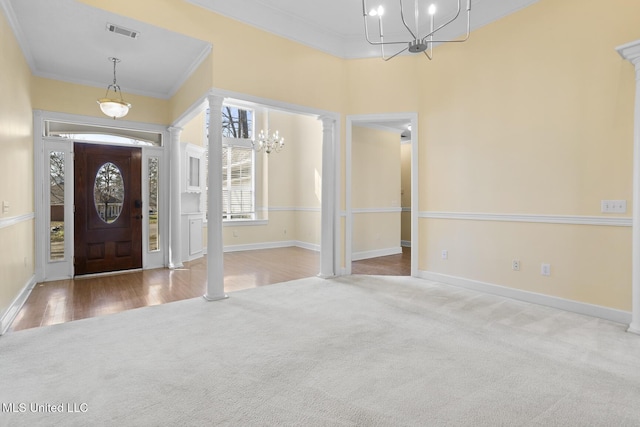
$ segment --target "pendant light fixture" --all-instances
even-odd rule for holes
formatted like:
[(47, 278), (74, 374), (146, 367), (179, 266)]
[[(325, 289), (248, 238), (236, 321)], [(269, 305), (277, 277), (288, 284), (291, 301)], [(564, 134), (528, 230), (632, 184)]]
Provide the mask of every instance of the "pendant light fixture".
[[(116, 64), (121, 60), (114, 57), (109, 57), (108, 59), (113, 62), (113, 83), (108, 85), (106, 93), (104, 98), (101, 98), (97, 101), (100, 106), (101, 111), (106, 115), (114, 119), (121, 118), (127, 115), (132, 105), (123, 99), (122, 92), (116, 80)], [(113, 91), (113, 97), (109, 97), (109, 90)]]
[[(470, 33), (470, 22), (471, 0), (467, 0), (466, 11), (466, 33), (463, 37), (455, 39), (441, 38), (436, 38), (439, 31), (458, 20), (462, 10), (462, 0), (457, 0), (457, 10), (451, 17), (437, 26), (435, 21), (436, 7), (433, 3), (425, 10), (422, 0), (413, 0), (414, 11), (414, 22), (409, 23), (405, 17), (405, 6), (403, 0), (399, 0), (400, 21), (408, 33), (406, 39), (389, 41), (385, 36), (383, 30), (383, 17), (385, 10), (382, 5), (372, 9), (368, 9), (366, 0), (362, 0), (365, 36), (368, 43), (375, 46), (380, 46), (382, 59), (387, 61), (407, 51), (411, 53), (423, 53), (430, 61), (433, 57), (433, 43), (458, 43), (467, 41)], [(399, 48), (398, 44), (407, 46), (388, 57), (385, 52), (385, 46)], [(373, 40), (370, 36), (369, 25), (370, 18), (377, 24), (377, 34)], [(421, 22), (424, 15), (428, 15), (427, 22)], [(428, 13), (420, 13), (421, 10)]]

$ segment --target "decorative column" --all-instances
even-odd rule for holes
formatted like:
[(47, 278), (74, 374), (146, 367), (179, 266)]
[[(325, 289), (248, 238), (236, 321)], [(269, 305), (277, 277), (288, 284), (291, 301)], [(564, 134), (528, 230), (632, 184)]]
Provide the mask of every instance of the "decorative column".
[(326, 278), (335, 277), (335, 264), (334, 259), (336, 228), (335, 224), (336, 196), (335, 166), (334, 161), (335, 157), (334, 136), (335, 120), (330, 117), (325, 116), (318, 118), (322, 121), (323, 127), (322, 160), (321, 215), (320, 267), (319, 277)]
[(640, 334), (640, 40), (636, 41), (620, 46), (616, 49), (623, 58), (630, 61), (635, 67), (636, 86), (635, 99), (634, 128), (633, 174), (633, 185), (632, 196), (633, 200), (632, 239), (632, 320), (627, 332)]
[(170, 235), (169, 262), (169, 268), (179, 268), (183, 266), (182, 260), (181, 217), (181, 194), (180, 194), (182, 174), (181, 169), (181, 161), (180, 136), (183, 128), (177, 127), (169, 127), (170, 139)]
[(208, 102), (210, 111), (208, 144), (209, 148), (208, 161), (208, 193), (207, 204), (208, 218), (207, 241), (207, 288), (204, 298), (209, 301), (218, 301), (229, 297), (224, 293), (223, 236), (222, 197), (222, 116), (221, 111), (224, 98), (216, 95), (208, 95)]

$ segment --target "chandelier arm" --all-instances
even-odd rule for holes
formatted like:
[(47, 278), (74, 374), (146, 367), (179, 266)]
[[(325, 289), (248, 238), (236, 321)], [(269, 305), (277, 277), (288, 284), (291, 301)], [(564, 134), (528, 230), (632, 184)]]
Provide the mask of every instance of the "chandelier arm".
[[(415, 40), (419, 39), (418, 38), (411, 29), (406, 22), (403, 11), (403, 4), (402, 0), (399, 0), (400, 6), (400, 14), (402, 22), (413, 38)], [(460, 2), (460, 0), (457, 1)]]
[[(457, 12), (453, 18), (452, 18), (448, 21), (440, 25), (429, 33), (425, 35), (422, 39), (423, 42), (429, 37), (433, 35), (438, 31), (446, 26), (450, 24), (458, 18), (460, 14), (461, 10), (461, 0), (458, 0), (458, 7)], [(472, 0), (468, 0), (468, 5), (467, 12), (469, 16), (470, 6), (470, 1)]]
[(404, 52), (408, 50), (408, 47), (405, 48), (393, 55), (387, 58), (386, 59), (383, 55), (382, 59), (385, 61), (388, 61), (394, 58)]
[(433, 58), (432, 54), (431, 56), (427, 53), (426, 49), (424, 52), (423, 50), (424, 55), (430, 60), (434, 59)]
[(467, 29), (465, 37), (461, 39), (449, 40), (430, 40), (429, 43), (459, 43), (464, 42), (468, 40), (470, 36), (470, 17), (469, 15), (467, 22)]

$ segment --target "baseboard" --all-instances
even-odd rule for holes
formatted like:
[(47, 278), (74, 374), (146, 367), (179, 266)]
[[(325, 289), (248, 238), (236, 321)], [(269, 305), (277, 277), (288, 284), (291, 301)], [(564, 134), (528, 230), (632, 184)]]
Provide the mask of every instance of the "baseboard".
[(301, 248), (313, 251), (319, 252), (320, 250), (320, 245), (318, 244), (314, 244), (306, 242), (299, 241), (295, 241), (295, 246)]
[(630, 312), (610, 308), (576, 301), (517, 289), (475, 280), (426, 271), (422, 270), (418, 272), (418, 277), (432, 281), (505, 297), (545, 306), (551, 307), (589, 316), (600, 318), (623, 324), (630, 324), (632, 317)]
[(16, 317), (29, 296), (36, 283), (35, 275), (29, 279), (20, 292), (14, 300), (5, 311), (0, 318), (0, 335), (5, 334)]
[(375, 250), (368, 251), (354, 252), (352, 255), (352, 261), (356, 261), (361, 260), (385, 256), (400, 254), (402, 253), (402, 247), (390, 247), (392, 248), (387, 248)]
[(409, 240), (401, 240), (401, 247), (411, 247), (411, 241)]
[[(287, 241), (263, 242), (250, 244), (234, 245), (226, 245), (223, 249), (224, 252), (232, 252), (256, 250), (290, 247), (298, 247), (314, 251), (320, 251), (320, 245), (294, 240), (289, 240)], [(207, 249), (206, 246), (203, 250), (203, 255), (207, 255)]]

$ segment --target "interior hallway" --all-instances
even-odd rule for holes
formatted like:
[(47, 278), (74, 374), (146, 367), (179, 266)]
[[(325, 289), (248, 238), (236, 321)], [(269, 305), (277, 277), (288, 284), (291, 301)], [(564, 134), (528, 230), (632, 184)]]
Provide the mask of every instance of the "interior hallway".
[[(198, 297), (206, 292), (206, 257), (185, 263), (182, 269), (153, 269), (98, 277), (71, 279), (37, 284), (11, 326), (9, 332), (56, 324), (138, 308)], [(224, 253), (225, 293), (294, 280), (317, 275), (319, 270), (319, 252), (295, 247)], [(393, 275), (408, 275), (410, 271), (410, 250), (402, 254), (354, 262), (351, 267), (354, 274)]]

